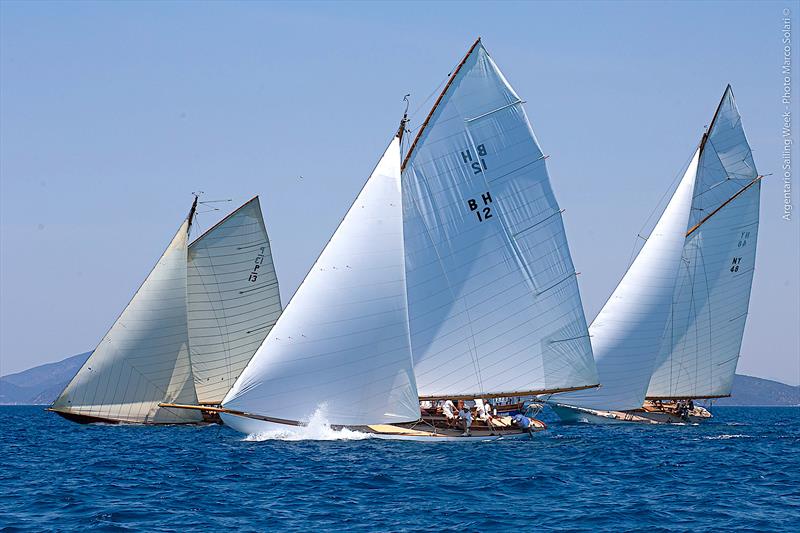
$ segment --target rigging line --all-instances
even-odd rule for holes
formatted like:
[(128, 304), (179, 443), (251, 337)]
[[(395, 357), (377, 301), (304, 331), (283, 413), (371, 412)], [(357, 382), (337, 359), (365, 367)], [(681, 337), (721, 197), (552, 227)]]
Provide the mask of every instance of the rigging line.
[[(630, 267), (638, 254), (636, 249), (639, 242), (638, 239), (641, 238), (646, 241), (648, 239), (642, 235), (645, 229), (649, 224), (652, 218), (670, 192), (675, 184), (682, 176), (688, 168), (689, 164), (694, 156), (694, 151), (691, 155), (687, 160), (686, 159), (675, 176), (641, 226), (634, 241), (630, 256), (629, 258), (627, 271)], [(665, 204), (664, 209), (667, 208)]]

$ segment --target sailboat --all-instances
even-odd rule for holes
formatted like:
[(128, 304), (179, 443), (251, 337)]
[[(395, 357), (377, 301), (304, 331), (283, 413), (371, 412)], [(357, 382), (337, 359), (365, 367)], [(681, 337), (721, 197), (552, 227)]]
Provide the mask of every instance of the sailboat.
[(468, 438), (483, 440), (525, 436), (546, 426), (535, 419), (528, 428), (513, 426), (509, 416), (496, 416), (489, 425), (476, 422), (468, 433), (450, 426), (435, 409), (421, 411), (421, 402), (509, 397), (597, 387), (597, 379), (586, 324), (559, 208), (551, 188), (544, 158), (518, 97), (478, 39), (454, 70), (401, 163), (401, 143), (406, 126), (406, 117), (358, 196), (279, 319), (217, 410), (226, 424), (247, 435), (302, 426), (318, 412), (332, 427), (353, 429), (386, 439), (441, 441)]
[(563, 420), (602, 423), (632, 422), (655, 423), (696, 422), (712, 417), (708, 409), (694, 404), (694, 400), (729, 397), (741, 346), (753, 277), (759, 217), (760, 180), (729, 84), (676, 190), (649, 238), (621, 281), (589, 328), (602, 387), (598, 390), (564, 395), (550, 405)]
[(250, 200), (189, 244), (189, 235), (199, 202), (196, 195), (191, 209), (164, 253), (124, 310), (89, 358), (49, 409), (70, 420), (81, 423), (182, 424), (209, 421), (209, 417), (200, 411), (181, 410), (160, 406), (166, 402), (218, 405), (268, 333), (281, 311), (277, 280), (272, 262), (270, 246), (257, 196)]

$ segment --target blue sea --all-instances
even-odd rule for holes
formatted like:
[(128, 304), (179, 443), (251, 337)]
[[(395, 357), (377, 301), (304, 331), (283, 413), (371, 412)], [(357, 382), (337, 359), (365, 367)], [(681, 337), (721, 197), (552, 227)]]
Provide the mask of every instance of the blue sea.
[(388, 442), (320, 429), (307, 434), (263, 436), (249, 439), (221, 426), (190, 427), (80, 426), (37, 407), (0, 407), (0, 531), (220, 531), (511, 531), (554, 530), (605, 532), (634, 531), (800, 531), (800, 408), (715, 408), (713, 421), (697, 426), (609, 426), (563, 425), (545, 412), (549, 429), (529, 440), (441, 443)]

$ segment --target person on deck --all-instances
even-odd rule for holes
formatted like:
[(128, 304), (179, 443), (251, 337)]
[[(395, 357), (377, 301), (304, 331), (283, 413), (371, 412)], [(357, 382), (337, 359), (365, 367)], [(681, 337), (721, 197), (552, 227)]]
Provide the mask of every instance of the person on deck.
[(456, 421), (456, 408), (452, 400), (447, 399), (444, 403), (442, 407), (442, 412), (446, 418), (448, 426), (453, 426)]
[(520, 414), (516, 414), (511, 417), (513, 423), (522, 429), (530, 430), (533, 425), (531, 419), (524, 415)]
[(464, 432), (461, 436), (470, 436), (470, 429), (473, 419), (472, 414), (470, 408), (466, 406), (463, 400), (459, 400), (458, 404), (459, 410), (459, 417), (463, 422)]
[(484, 400), (476, 399), (476, 418), (481, 421), (485, 422), (491, 433), (494, 434), (493, 413), (493, 407), (489, 402)]

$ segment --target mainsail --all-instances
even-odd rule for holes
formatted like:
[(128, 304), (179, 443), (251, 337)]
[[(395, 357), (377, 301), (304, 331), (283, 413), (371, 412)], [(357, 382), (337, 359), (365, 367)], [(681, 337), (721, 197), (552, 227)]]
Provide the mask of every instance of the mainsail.
[(395, 137), (353, 204), (262, 345), (223, 401), (224, 408), (295, 422), (307, 420), (320, 408), (330, 424), (355, 425), (414, 421), (419, 418), (419, 406), (412, 365), (406, 310), (400, 187), (400, 157), (399, 138)]
[(551, 188), (543, 154), (532, 131), (521, 101), (478, 39), (454, 73), (409, 150), (403, 168), (403, 227), (410, 334), (417, 385), (421, 397), (440, 398), (501, 396), (555, 392), (596, 386), (598, 382), (574, 269), (567, 243), (560, 210)]
[(728, 85), (702, 144), (692, 207), (669, 321), (661, 348), (657, 367), (651, 378), (647, 392), (649, 398), (695, 398), (729, 396), (739, 355), (747, 315), (754, 268), (759, 216), (760, 181), (731, 90)]
[(119, 421), (135, 423), (176, 423), (195, 422), (201, 420), (200, 412), (158, 407), (160, 402), (185, 403), (193, 404), (197, 402), (193, 381), (189, 352), (186, 293), (187, 285), (187, 249), (188, 231), (194, 208), (182, 225), (166, 250), (130, 302), (83, 366), (52, 405), (52, 409), (69, 417)]
[(188, 252), (188, 327), (191, 361), (198, 401), (202, 404), (219, 404), (271, 329), (281, 311), (280, 295), (268, 237), (261, 213), (258, 197), (255, 197), (206, 232), (190, 244)]
[(672, 300), (695, 185), (699, 156), (698, 147), (676, 190), (651, 234), (624, 276), (591, 325), (589, 330), (601, 385), (599, 389), (573, 392), (558, 397), (558, 403), (604, 410), (627, 410), (641, 408), (662, 340), (665, 326), (669, 318)]

